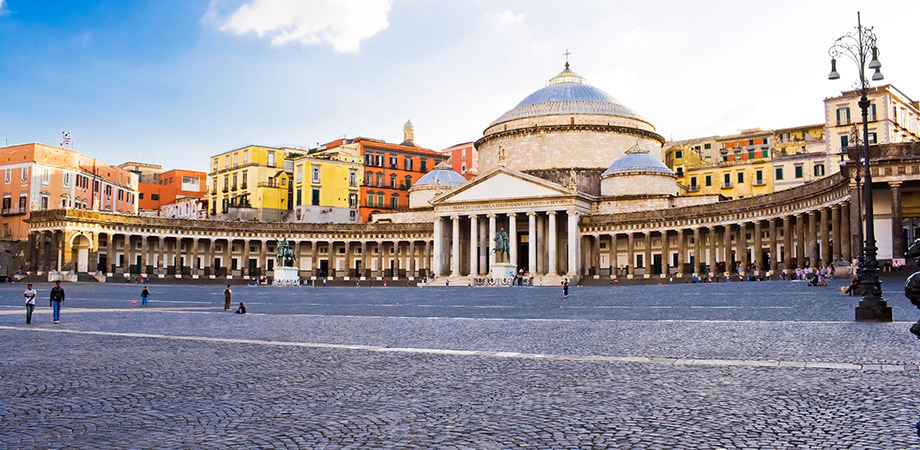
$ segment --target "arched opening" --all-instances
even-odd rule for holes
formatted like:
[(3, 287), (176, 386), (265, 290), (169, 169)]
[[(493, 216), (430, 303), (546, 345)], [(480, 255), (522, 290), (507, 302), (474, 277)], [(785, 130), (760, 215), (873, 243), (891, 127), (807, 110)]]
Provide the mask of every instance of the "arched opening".
[(76, 272), (84, 273), (88, 272), (89, 262), (89, 256), (91, 247), (91, 243), (88, 237), (82, 234), (78, 234), (73, 237), (71, 242), (72, 254), (72, 259), (76, 264)]

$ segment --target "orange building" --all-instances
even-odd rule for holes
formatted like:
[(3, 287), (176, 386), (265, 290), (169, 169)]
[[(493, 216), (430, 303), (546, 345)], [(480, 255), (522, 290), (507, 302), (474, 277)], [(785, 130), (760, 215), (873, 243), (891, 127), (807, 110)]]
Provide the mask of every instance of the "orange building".
[(22, 240), (28, 238), (28, 225), (25, 221), (31, 211), (64, 208), (85, 209), (126, 214), (137, 214), (137, 176), (125, 170), (105, 164), (72, 150), (32, 143), (0, 148), (0, 173), (3, 177), (1, 186), (2, 206), (0, 210), (0, 233), (7, 239)]
[(199, 199), (203, 198), (207, 195), (206, 176), (204, 172), (176, 169), (157, 174), (154, 180), (139, 183), (139, 209), (143, 211), (154, 211), (159, 212), (162, 206), (173, 203), (178, 199), (184, 197), (193, 197)]
[(360, 187), (359, 214), (362, 222), (368, 222), (370, 216), (376, 213), (391, 212), (408, 209), (408, 189), (422, 176), (435, 167), (439, 162), (448, 160), (449, 156), (435, 151), (419, 147), (414, 142), (414, 128), (410, 121), (404, 125), (404, 141), (400, 144), (393, 144), (378, 140), (366, 138), (357, 138), (352, 141), (359, 144), (361, 154), (364, 158), (364, 167), (365, 183)]
[(440, 152), (450, 157), (449, 162), (453, 170), (462, 175), (468, 180), (475, 178), (478, 174), (478, 152), (475, 147), (474, 142), (468, 142), (457, 144)]

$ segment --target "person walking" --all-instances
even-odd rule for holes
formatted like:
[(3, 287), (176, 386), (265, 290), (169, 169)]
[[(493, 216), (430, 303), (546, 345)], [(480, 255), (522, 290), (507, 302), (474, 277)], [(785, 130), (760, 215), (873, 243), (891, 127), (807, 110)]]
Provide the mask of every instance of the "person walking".
[(60, 323), (60, 315), (62, 304), (65, 299), (65, 293), (60, 281), (55, 281), (55, 287), (52, 288), (50, 292), (50, 305), (53, 309), (53, 323), (56, 324)]
[(149, 293), (148, 288), (149, 287), (145, 286), (142, 291), (141, 294), (142, 306), (146, 307), (148, 305)]
[(224, 307), (225, 312), (226, 311), (230, 311), (231, 307), (231, 303), (232, 293), (231, 288), (229, 283), (224, 291), (225, 302)]
[(569, 298), (569, 285), (568, 280), (564, 279), (563, 282), (563, 291), (564, 297), (565, 299)]
[(28, 284), (27, 288), (24, 292), (24, 296), (26, 309), (26, 323), (31, 325), (31, 319), (34, 309), (36, 292), (33, 288), (32, 284)]

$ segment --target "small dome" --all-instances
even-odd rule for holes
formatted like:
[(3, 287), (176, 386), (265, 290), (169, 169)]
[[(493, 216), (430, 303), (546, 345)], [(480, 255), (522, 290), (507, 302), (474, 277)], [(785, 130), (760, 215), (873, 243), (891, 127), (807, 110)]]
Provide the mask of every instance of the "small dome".
[(600, 89), (589, 85), (585, 79), (572, 71), (567, 66), (564, 70), (550, 80), (547, 86), (534, 92), (528, 96), (512, 109), (506, 112), (492, 123), (490, 127), (500, 123), (523, 118), (546, 115), (563, 114), (587, 114), (610, 115), (639, 120), (647, 122), (644, 118), (631, 109), (623, 105), (616, 99)]
[(649, 154), (649, 150), (640, 147), (638, 143), (626, 151), (625, 155), (613, 162), (601, 176), (603, 178), (614, 176), (627, 174), (642, 173), (658, 174), (676, 177), (673, 171), (666, 166), (663, 162)]
[(448, 163), (443, 161), (438, 164), (430, 171), (417, 180), (412, 187), (421, 186), (433, 186), (437, 184), (443, 187), (452, 187), (461, 185), (467, 181), (462, 175), (454, 171)]

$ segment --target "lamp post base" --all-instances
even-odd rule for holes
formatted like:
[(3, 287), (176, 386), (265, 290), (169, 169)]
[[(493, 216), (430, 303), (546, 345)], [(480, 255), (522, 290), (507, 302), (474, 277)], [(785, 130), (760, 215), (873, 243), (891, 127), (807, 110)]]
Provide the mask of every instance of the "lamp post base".
[(865, 302), (860, 302), (861, 304), (855, 308), (855, 320), (862, 322), (892, 322), (893, 320), (892, 308), (883, 300), (879, 300), (870, 304), (862, 304)]

